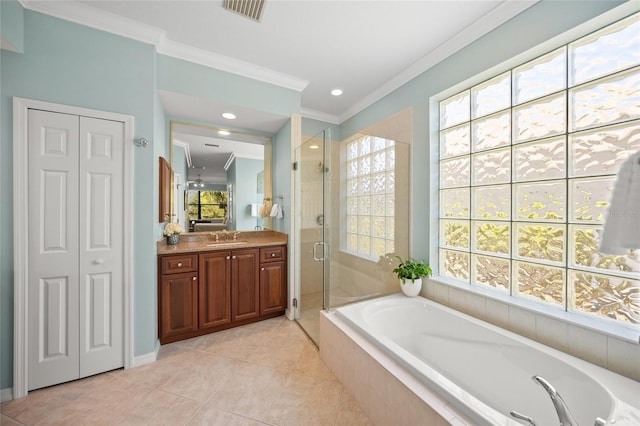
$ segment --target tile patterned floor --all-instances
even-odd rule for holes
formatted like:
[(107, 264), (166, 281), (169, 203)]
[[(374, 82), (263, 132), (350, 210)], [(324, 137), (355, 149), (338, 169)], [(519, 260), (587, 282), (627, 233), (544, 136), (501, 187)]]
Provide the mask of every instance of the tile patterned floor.
[(3, 426), (24, 425), (249, 425), (372, 425), (353, 398), (323, 364), (315, 347), (296, 323), (281, 317), (180, 342), (161, 346), (158, 362), (129, 370), (119, 370), (32, 392), (26, 397), (4, 403), (0, 408), (0, 422)]

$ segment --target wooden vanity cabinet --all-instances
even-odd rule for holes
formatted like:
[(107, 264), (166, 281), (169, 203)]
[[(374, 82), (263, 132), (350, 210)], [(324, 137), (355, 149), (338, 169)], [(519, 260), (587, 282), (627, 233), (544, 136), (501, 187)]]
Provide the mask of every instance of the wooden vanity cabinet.
[(285, 310), (287, 305), (287, 278), (286, 255), (286, 246), (260, 248), (260, 287), (259, 291), (260, 295), (260, 315), (263, 315), (275, 312), (281, 312)]
[(178, 256), (163, 257), (160, 263), (160, 285), (158, 303), (158, 307), (160, 315), (159, 332), (161, 339), (180, 335), (198, 330), (198, 313), (197, 298), (198, 284), (197, 257), (193, 255), (182, 255)]
[(199, 328), (203, 329), (215, 327), (231, 322), (230, 306), (228, 302), (230, 299), (230, 288), (231, 270), (230, 263), (231, 255), (229, 251), (222, 251), (220, 252), (212, 252), (199, 255), (200, 275), (199, 273), (200, 280), (198, 298)]
[(252, 248), (203, 252), (198, 254), (170, 255), (159, 256), (159, 335), (162, 344), (173, 342), (277, 316), (284, 314), (287, 304), (287, 284), (286, 245)]

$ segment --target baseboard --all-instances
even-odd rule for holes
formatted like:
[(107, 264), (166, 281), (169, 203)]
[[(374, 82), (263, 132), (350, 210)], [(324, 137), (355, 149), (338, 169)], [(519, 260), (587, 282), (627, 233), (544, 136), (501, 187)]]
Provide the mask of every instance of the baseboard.
[(158, 358), (160, 347), (160, 343), (157, 339), (154, 351), (149, 353), (137, 356), (134, 356), (133, 363), (134, 368), (155, 362)]
[(13, 399), (13, 388), (6, 388), (0, 390), (0, 403), (5, 403), (3, 402), (9, 401)]

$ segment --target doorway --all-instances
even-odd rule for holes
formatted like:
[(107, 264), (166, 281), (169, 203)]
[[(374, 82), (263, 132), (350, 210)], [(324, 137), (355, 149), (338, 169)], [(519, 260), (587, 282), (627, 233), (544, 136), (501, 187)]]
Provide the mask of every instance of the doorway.
[(296, 270), (299, 275), (296, 302), (295, 319), (316, 345), (319, 345), (319, 314), (321, 310), (329, 308), (329, 252), (329, 214), (330, 172), (330, 145), (331, 139), (330, 130), (326, 129), (307, 140), (295, 151), (296, 166), (295, 177), (295, 191), (297, 195), (295, 208), (297, 221), (295, 230), (300, 253), (296, 257)]

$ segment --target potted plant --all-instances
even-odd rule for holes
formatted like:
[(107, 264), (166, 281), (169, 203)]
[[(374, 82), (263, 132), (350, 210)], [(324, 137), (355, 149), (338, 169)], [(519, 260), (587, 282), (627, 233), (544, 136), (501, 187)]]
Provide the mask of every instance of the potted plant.
[(174, 245), (179, 243), (179, 234), (185, 231), (180, 223), (177, 223), (170, 222), (165, 225), (164, 231), (164, 235), (167, 236), (167, 245)]
[(403, 259), (399, 256), (395, 257), (401, 262), (393, 271), (398, 277), (400, 281), (400, 286), (402, 291), (406, 296), (413, 297), (419, 294), (422, 286), (422, 278), (431, 276), (432, 271), (429, 265), (424, 263), (422, 260), (418, 261), (411, 259)]

